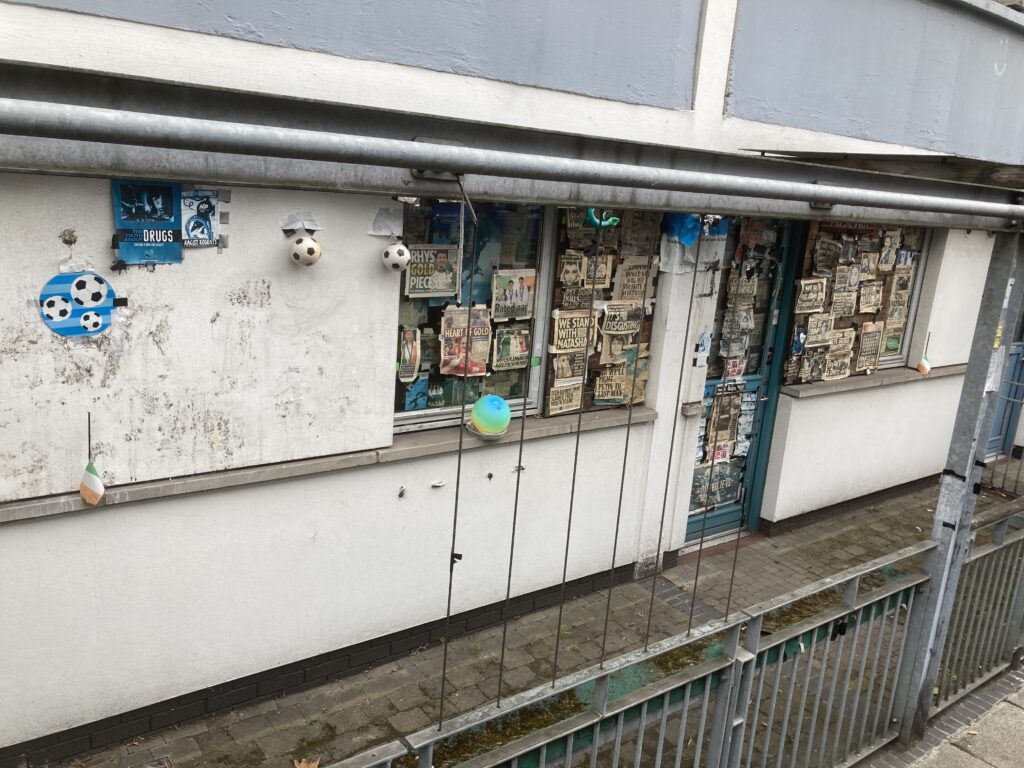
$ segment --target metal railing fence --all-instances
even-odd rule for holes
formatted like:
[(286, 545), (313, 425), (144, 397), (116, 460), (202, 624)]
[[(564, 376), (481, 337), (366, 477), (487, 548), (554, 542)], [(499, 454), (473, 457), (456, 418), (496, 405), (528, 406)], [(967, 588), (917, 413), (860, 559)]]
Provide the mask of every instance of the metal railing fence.
[[(342, 762), (335, 768), (442, 768), (655, 767), (692, 768), (829, 768), (852, 765), (899, 736), (900, 688), (906, 681), (905, 658), (917, 640), (910, 636), (916, 596), (929, 585), (920, 563), (936, 546), (928, 542), (912, 546), (650, 646), (649, 652), (636, 651), (505, 699), (502, 707), (488, 706)], [(933, 714), (1009, 666), (1024, 629), (1024, 528), (1019, 517), (977, 522), (972, 540), (981, 542), (971, 552), (958, 585), (934, 698)]]

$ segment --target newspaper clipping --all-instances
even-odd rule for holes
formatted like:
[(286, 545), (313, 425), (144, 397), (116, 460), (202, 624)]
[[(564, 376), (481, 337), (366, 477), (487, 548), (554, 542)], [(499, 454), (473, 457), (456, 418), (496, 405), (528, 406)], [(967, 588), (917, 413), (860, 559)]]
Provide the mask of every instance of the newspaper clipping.
[(864, 323), (861, 329), (859, 349), (857, 353), (855, 369), (859, 372), (867, 370), (873, 370), (877, 368), (881, 345), (884, 324), (880, 322)]
[(553, 353), (559, 353), (585, 350), (596, 338), (596, 323), (589, 310), (554, 310), (552, 314), (553, 320), (553, 343), (550, 350)]
[(845, 352), (851, 352), (853, 348), (856, 335), (855, 329), (850, 328), (832, 330), (829, 337), (829, 345), (830, 353)]
[(653, 293), (653, 282), (656, 271), (656, 265), (645, 258), (633, 257), (627, 259), (616, 269), (613, 298), (618, 301), (629, 301), (638, 302), (649, 301)]
[(799, 314), (823, 311), (826, 288), (826, 281), (823, 277), (798, 280), (798, 289), (794, 313)]
[(585, 259), (586, 275), (585, 285), (589, 287), (600, 289), (606, 289), (611, 287), (614, 255), (609, 252), (603, 252), (592, 258)]
[(583, 252), (569, 249), (565, 251), (561, 256), (559, 273), (561, 285), (567, 288), (580, 288), (584, 286), (584, 277), (586, 266), (586, 259)]
[(831, 331), (833, 330), (833, 317), (831, 314), (823, 313), (810, 315), (807, 321), (807, 335), (805, 346), (810, 347), (821, 346), (829, 344)]
[(556, 379), (563, 379), (579, 378), (583, 376), (587, 360), (586, 352), (572, 352), (555, 355), (553, 362), (554, 375)]
[(562, 289), (562, 297), (561, 308), (565, 310), (574, 310), (576, 309), (589, 310), (594, 302), (594, 298), (595, 290), (589, 287), (567, 287)]
[(639, 332), (642, 325), (644, 314), (643, 306), (639, 303), (627, 302), (607, 302), (604, 308), (603, 324), (600, 331), (605, 334), (626, 334), (633, 335)]
[(824, 372), (822, 377), (824, 381), (829, 381), (841, 379), (849, 377), (850, 371), (851, 351), (840, 351), (830, 350), (826, 357)]
[(472, 308), (471, 322), (468, 344), (466, 332), (469, 308), (447, 307), (442, 318), (440, 373), (450, 375), (484, 376), (487, 372), (487, 363), (490, 351), (491, 329), (488, 308), (481, 306)]
[(536, 269), (517, 269), (515, 270), (495, 270), (492, 274), (492, 292), (493, 304), (492, 313), (494, 321), (517, 320), (524, 320), (532, 318), (533, 295), (536, 285)]
[(421, 334), (418, 328), (407, 328), (402, 331), (399, 345), (398, 380), (404, 383), (411, 383), (418, 377), (421, 360)]
[(836, 290), (833, 294), (833, 299), (831, 313), (834, 317), (842, 317), (853, 316), (856, 312), (856, 307), (858, 292), (857, 290)]
[(579, 409), (582, 403), (583, 383), (579, 382), (569, 382), (562, 384), (557, 383), (549, 389), (547, 401), (547, 416), (575, 411)]
[(405, 275), (407, 297), (458, 297), (460, 285), (461, 264), (457, 263), (459, 259), (459, 248), (449, 245), (409, 244), (411, 263)]
[(494, 333), (494, 345), (492, 366), (495, 371), (525, 368), (530, 363), (530, 329), (517, 327), (496, 327)]
[(882, 297), (883, 283), (877, 281), (875, 282), (861, 282), (859, 290), (859, 313), (876, 313), (880, 310)]

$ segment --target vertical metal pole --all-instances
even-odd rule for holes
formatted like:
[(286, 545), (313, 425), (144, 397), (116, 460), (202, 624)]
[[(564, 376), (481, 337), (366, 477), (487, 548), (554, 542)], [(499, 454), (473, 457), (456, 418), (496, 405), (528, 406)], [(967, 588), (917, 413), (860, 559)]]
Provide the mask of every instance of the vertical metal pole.
[[(979, 442), (987, 439), (982, 426), (992, 418), (986, 418), (991, 397), (986, 385), (993, 362), (997, 327), (1009, 316), (1016, 316), (1016, 306), (1011, 314), (1007, 312), (1006, 287), (1011, 274), (1016, 274), (1018, 289), (1024, 282), (1019, 274), (1022, 260), (1017, 258), (1019, 233), (997, 233), (988, 269), (946, 464), (941, 477), (939, 499), (935, 511), (932, 536), (937, 545), (930, 560), (928, 588), (908, 630), (914, 632), (911, 648), (916, 649), (902, 698), (901, 741), (909, 742), (921, 736), (926, 726), (954, 597), (965, 556), (974, 504), (973, 486), (980, 481), (980, 467), (975, 464)], [(995, 381), (1000, 381), (1002, 371), (996, 371)], [(1015, 290), (1017, 302), (1021, 291)]]

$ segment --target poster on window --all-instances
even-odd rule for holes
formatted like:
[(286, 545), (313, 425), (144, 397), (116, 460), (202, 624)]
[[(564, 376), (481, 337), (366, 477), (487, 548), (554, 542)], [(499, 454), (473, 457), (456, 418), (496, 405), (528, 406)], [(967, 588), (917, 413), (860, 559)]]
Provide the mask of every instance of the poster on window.
[[(448, 375), (484, 376), (487, 372), (487, 364), (490, 352), (491, 328), (488, 308), (481, 306), (471, 308), (447, 307), (444, 311), (441, 328), (441, 350), (440, 373)], [(469, 333), (467, 338), (467, 323)]]
[(836, 290), (833, 294), (831, 313), (834, 317), (846, 317), (856, 315), (856, 307), (858, 294), (858, 290)]
[(634, 337), (621, 334), (609, 335), (602, 333), (601, 354), (598, 362), (603, 365), (612, 365), (625, 364), (637, 350), (634, 341)]
[(492, 316), (495, 321), (518, 320), (526, 320), (532, 318), (533, 298), (536, 285), (536, 269), (513, 269), (509, 270), (499, 269), (492, 272)]
[(859, 289), (859, 313), (876, 313), (880, 310), (881, 306), (883, 287), (883, 282), (861, 282)]
[(569, 249), (565, 251), (560, 258), (559, 267), (559, 278), (561, 285), (565, 288), (584, 288), (584, 274), (586, 267), (586, 260), (583, 252)]
[(879, 257), (879, 252), (871, 252), (870, 251), (860, 253), (860, 276), (861, 280), (875, 280), (878, 271)]
[(859, 346), (856, 357), (855, 370), (858, 372), (877, 369), (883, 334), (884, 324), (880, 322), (866, 323), (861, 327)]
[(843, 247), (842, 242), (819, 236), (816, 241), (813, 253), (813, 274), (820, 277), (832, 277), (843, 253)]
[(824, 375), (827, 355), (828, 351), (826, 347), (820, 347), (806, 350), (804, 355), (800, 360), (799, 379), (800, 383), (807, 383), (822, 380)]
[(549, 389), (547, 401), (547, 415), (551, 416), (578, 410), (582, 404), (583, 382), (570, 382), (563, 384), (556, 384)]
[(894, 355), (900, 352), (902, 345), (904, 326), (904, 322), (900, 320), (886, 320), (882, 344), (883, 350), (882, 354), (889, 355)]
[(186, 248), (196, 248), (218, 246), (220, 235), (220, 220), (218, 206), (218, 190), (192, 190), (181, 193), (182, 246)]
[(830, 381), (842, 379), (849, 377), (851, 372), (850, 365), (852, 351), (838, 351), (830, 350), (826, 356), (824, 371), (822, 377), (823, 381)]
[(181, 190), (179, 184), (161, 182), (114, 180), (112, 184), (113, 206), (119, 260), (126, 264), (163, 264), (180, 263), (182, 259), (181, 204)]
[(801, 314), (823, 311), (826, 289), (826, 280), (822, 278), (800, 279), (797, 284), (797, 294), (794, 313)]
[(531, 332), (529, 328), (518, 328), (496, 327), (494, 331), (494, 345), (492, 367), (495, 371), (519, 369), (527, 367), (530, 361), (530, 342)]
[(900, 247), (901, 233), (899, 229), (883, 230), (882, 241), (882, 246), (879, 258), (878, 267), (878, 272), (891, 272), (896, 264), (898, 252)]
[(550, 346), (549, 352), (556, 353), (570, 352), (584, 350), (596, 341), (596, 322), (592, 312), (588, 310), (554, 310), (552, 314), (553, 322), (553, 342)]
[(416, 379), (419, 373), (421, 358), (421, 331), (416, 328), (407, 328), (402, 331), (399, 344), (398, 379), (404, 383), (411, 383)]
[(894, 267), (893, 274), (893, 292), (910, 292), (914, 269), (913, 264), (899, 264)]
[(728, 282), (727, 307), (736, 309), (753, 307), (758, 287), (758, 279), (756, 273), (747, 276), (746, 271), (741, 265), (736, 265), (730, 272)]
[(834, 317), (829, 313), (811, 314), (807, 320), (807, 336), (805, 344), (806, 347), (812, 347), (828, 345), (830, 341), (830, 335), (833, 328)]
[(603, 320), (601, 332), (608, 335), (619, 334), (635, 335), (641, 330), (644, 314), (643, 306), (639, 303), (627, 302), (607, 302), (604, 307)]
[(715, 399), (710, 418), (711, 430), (710, 441), (718, 443), (733, 442), (735, 438), (741, 403), (741, 393), (737, 392), (729, 394), (718, 395)]
[(837, 266), (833, 286), (835, 291), (851, 290), (855, 291), (859, 285), (861, 275), (859, 262), (850, 264), (842, 264)]
[(405, 274), (406, 296), (410, 298), (446, 297), (458, 299), (460, 285), (459, 276), (461, 272), (461, 265), (459, 261), (459, 248), (450, 245), (410, 244), (409, 249), (411, 259), (409, 267)]
[(619, 301), (642, 302), (650, 300), (653, 294), (653, 282), (657, 269), (652, 259), (637, 257), (632, 257), (626, 259), (617, 269), (614, 278), (613, 300)]
[(830, 353), (852, 352), (856, 334), (855, 328), (844, 328), (842, 329), (834, 329), (830, 332), (829, 341), (829, 349)]
[(738, 463), (724, 463), (720, 462), (695, 466), (691, 495), (691, 509), (711, 508), (732, 502), (739, 498), (743, 475), (742, 466)]
[(601, 292), (587, 287), (567, 287), (562, 289), (562, 300), (559, 308), (566, 310), (572, 310), (577, 309), (588, 310), (593, 306), (595, 294)]
[(606, 289), (611, 287), (614, 257), (611, 252), (603, 252), (584, 260), (586, 272), (585, 286), (600, 289)]
[(571, 352), (559, 354), (553, 357), (553, 369), (556, 380), (574, 379), (582, 377), (586, 366), (587, 356), (585, 352), (581, 351), (579, 352)]

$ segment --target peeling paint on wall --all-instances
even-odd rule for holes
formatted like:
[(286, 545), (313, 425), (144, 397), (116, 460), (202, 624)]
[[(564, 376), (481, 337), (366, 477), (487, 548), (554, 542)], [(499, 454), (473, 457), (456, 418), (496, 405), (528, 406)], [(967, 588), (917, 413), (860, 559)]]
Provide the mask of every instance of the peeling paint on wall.
[[(0, 307), (0, 360), (8, 393), (0, 402), (0, 457), (6, 468), (0, 479), (0, 502), (76, 490), (86, 450), (85, 411), (92, 411), (95, 459), (106, 486), (381, 447), (391, 443), (393, 365), (391, 343), (399, 289), (393, 276), (379, 269), (379, 241), (365, 234), (365, 220), (382, 205), (378, 197), (266, 190), (234, 190), (232, 248), (220, 253), (187, 253), (183, 265), (123, 271), (116, 277), (119, 295), (131, 296), (131, 306), (114, 310), (110, 329), (93, 337), (60, 337), (39, 321), (38, 290), (55, 271), (91, 270), (110, 278), (110, 208), (109, 181), (13, 174), (0, 176), (0, 261), (19, 298)], [(282, 255), (277, 222), (283, 210), (317, 209), (345, 258), (324, 259), (315, 273), (295, 270)], [(53, 232), (51, 249), (27, 258), (21, 245), (27, 215), (42, 232)], [(56, 234), (71, 226), (77, 233), (73, 259)]]

